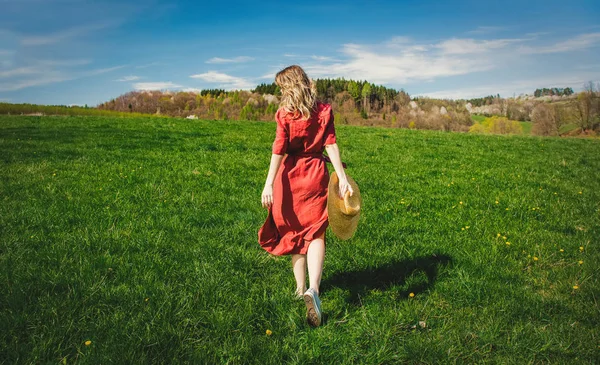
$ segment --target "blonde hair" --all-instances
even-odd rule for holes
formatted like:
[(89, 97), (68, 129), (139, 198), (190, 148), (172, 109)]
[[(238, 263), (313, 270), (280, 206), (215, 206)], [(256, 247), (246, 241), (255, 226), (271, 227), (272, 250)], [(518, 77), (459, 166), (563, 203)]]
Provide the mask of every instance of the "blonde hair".
[(306, 119), (310, 118), (311, 112), (315, 110), (316, 104), (316, 87), (313, 81), (309, 78), (301, 67), (296, 65), (292, 65), (282, 70), (276, 74), (275, 81), (280, 88), (282, 94), (280, 106), (286, 111), (296, 116), (299, 112)]

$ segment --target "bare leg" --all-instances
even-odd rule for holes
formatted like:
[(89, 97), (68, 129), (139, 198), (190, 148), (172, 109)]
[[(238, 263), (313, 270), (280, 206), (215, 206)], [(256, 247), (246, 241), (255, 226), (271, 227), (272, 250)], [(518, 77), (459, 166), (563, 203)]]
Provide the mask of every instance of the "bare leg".
[(307, 254), (308, 271), (309, 275), (310, 288), (313, 288), (318, 295), (320, 293), (319, 288), (321, 279), (324, 260), (325, 253), (325, 249), (324, 234), (319, 237), (315, 239), (310, 243)]
[(292, 262), (293, 270), (296, 281), (297, 286), (296, 291), (296, 295), (302, 296), (306, 290), (306, 276), (307, 264), (306, 255), (296, 254), (292, 254)]

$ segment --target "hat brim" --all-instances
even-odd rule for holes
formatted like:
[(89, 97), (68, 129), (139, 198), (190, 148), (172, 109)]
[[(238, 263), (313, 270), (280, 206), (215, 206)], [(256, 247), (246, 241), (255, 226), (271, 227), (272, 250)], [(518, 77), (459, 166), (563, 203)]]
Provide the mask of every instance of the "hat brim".
[(362, 203), (359, 187), (356, 183), (350, 176), (346, 175), (348, 181), (354, 193), (351, 196), (347, 193), (346, 199), (340, 198), (339, 191), (339, 179), (335, 171), (330, 176), (328, 191), (328, 213), (329, 225), (336, 236), (343, 240), (350, 239), (354, 234), (358, 225)]

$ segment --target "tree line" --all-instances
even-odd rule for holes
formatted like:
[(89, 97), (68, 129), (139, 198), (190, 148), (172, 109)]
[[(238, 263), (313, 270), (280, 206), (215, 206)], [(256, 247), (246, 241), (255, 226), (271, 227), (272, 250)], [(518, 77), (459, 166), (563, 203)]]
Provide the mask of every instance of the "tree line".
[[(358, 125), (372, 125), (394, 127), (412, 127), (422, 129), (454, 130), (467, 131), (472, 122), (463, 102), (457, 102), (449, 100), (439, 101), (426, 98), (415, 99), (412, 104), (410, 95), (403, 90), (399, 90), (363, 81), (348, 80), (341, 78), (335, 79), (316, 79), (315, 84), (318, 99), (334, 106), (336, 123)], [(198, 92), (144, 91), (132, 91), (98, 105), (98, 109), (125, 112), (187, 117), (191, 115), (203, 119), (259, 120), (272, 121), (278, 108), (281, 94), (275, 83), (264, 83), (249, 91), (226, 91), (222, 89), (209, 89)]]
[[(502, 99), (499, 94), (466, 100), (442, 100), (423, 97), (413, 98), (406, 92), (363, 81), (339, 79), (316, 79), (317, 98), (333, 105), (336, 123), (341, 124), (377, 126), (483, 133), (518, 133), (517, 121), (530, 121), (534, 123), (532, 133), (540, 135), (559, 135), (576, 124), (579, 133), (592, 134), (600, 131), (600, 86), (590, 82), (586, 84), (583, 91), (576, 94), (569, 88), (537, 89), (544, 93), (548, 90), (555, 94), (563, 92), (564, 97), (542, 100), (531, 97)], [(104, 115), (119, 116), (150, 115), (184, 117), (192, 116), (203, 119), (216, 120), (249, 120), (272, 121), (279, 106), (281, 93), (274, 83), (262, 83), (251, 91), (226, 91), (222, 89), (206, 89), (198, 92), (146, 91), (131, 91), (99, 105), (95, 108), (0, 103), (0, 114), (27, 114)], [(500, 117), (475, 124), (471, 117), (472, 113), (491, 117)]]
[(571, 87), (567, 87), (565, 88), (548, 88), (536, 89), (534, 93), (535, 98), (536, 97), (549, 96), (569, 96), (575, 93)]
[[(361, 111), (364, 110), (363, 117), (372, 110), (377, 112), (391, 104), (400, 95), (402, 100), (410, 100), (410, 96), (403, 90), (399, 90), (363, 81), (347, 80), (343, 78), (336, 78), (334, 79), (327, 78), (323, 79), (316, 79), (315, 83), (318, 99), (327, 103), (333, 103), (338, 95), (342, 93), (348, 93), (356, 104), (356, 108)], [(275, 83), (262, 83), (251, 91), (260, 94), (269, 94), (278, 96), (282, 95), (279, 88)]]
[(579, 92), (576, 97), (563, 102), (551, 103), (540, 103), (535, 106), (531, 113), (531, 119), (533, 123), (532, 133), (539, 135), (552, 136), (560, 135), (562, 128), (568, 124), (575, 124), (579, 127), (577, 133), (589, 135), (594, 135), (600, 131), (600, 84), (595, 84), (590, 81), (584, 85), (583, 91)]

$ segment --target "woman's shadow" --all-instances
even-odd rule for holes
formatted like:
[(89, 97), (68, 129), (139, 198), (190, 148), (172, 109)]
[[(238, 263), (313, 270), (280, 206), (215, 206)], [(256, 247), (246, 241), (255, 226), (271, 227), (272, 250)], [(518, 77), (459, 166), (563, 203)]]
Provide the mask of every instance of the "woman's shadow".
[(358, 306), (362, 305), (360, 298), (365, 296), (368, 292), (375, 289), (384, 290), (397, 286), (405, 286), (407, 279), (417, 275), (426, 275), (427, 281), (419, 280), (414, 283), (410, 282), (408, 286), (399, 291), (398, 295), (402, 298), (407, 298), (410, 293), (418, 294), (433, 286), (437, 278), (439, 268), (452, 262), (449, 256), (441, 254), (435, 254), (428, 256), (423, 256), (412, 259), (408, 259), (392, 262), (376, 267), (361, 270), (335, 273), (324, 280), (322, 286), (325, 289), (338, 288), (350, 290), (349, 302), (354, 305)]

